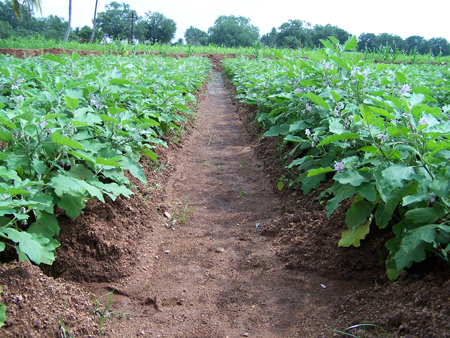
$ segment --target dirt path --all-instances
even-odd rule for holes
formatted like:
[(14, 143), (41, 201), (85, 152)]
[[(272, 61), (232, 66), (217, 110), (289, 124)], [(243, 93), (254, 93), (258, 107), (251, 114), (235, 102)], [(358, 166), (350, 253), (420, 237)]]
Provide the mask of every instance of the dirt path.
[[(319, 337), (327, 329), (327, 319), (322, 310), (335, 298), (353, 290), (352, 285), (304, 274), (300, 272), (284, 269), (269, 238), (260, 235), (263, 229), (281, 216), (281, 201), (268, 185), (261, 162), (255, 157), (252, 146), (246, 143), (248, 135), (226, 91), (220, 74), (214, 73), (208, 88), (208, 96), (199, 109), (196, 129), (176, 159), (171, 159), (177, 168), (167, 187), (166, 212), (173, 213), (175, 204), (178, 210), (172, 217), (177, 220), (171, 229), (169, 219), (162, 215), (160, 221), (148, 238), (143, 238), (141, 243), (148, 243), (148, 251), (142, 254), (138, 272), (115, 285), (115, 306), (119, 308), (127, 303), (125, 310), (133, 314), (128, 320), (117, 323), (110, 336), (174, 337)], [(196, 206), (181, 225), (180, 213), (187, 201), (187, 211)]]

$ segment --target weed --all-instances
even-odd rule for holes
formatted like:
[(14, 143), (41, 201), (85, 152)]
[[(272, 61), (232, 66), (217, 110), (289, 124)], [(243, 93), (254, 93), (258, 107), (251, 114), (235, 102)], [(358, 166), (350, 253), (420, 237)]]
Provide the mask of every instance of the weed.
[(61, 331), (61, 336), (64, 338), (68, 337), (70, 338), (74, 338), (74, 337), (70, 331), (65, 325), (64, 322), (64, 315), (66, 307), (66, 299), (64, 298), (63, 310), (59, 318), (59, 323), (58, 321)]
[[(112, 316), (117, 315), (111, 310), (110, 309), (113, 303), (112, 294), (113, 296), (114, 288), (112, 291), (104, 295), (97, 299), (94, 294), (94, 298), (93, 303), (95, 308), (94, 310), (94, 314), (98, 315), (100, 317), (99, 328), (100, 332), (102, 332), (102, 327), (104, 322), (106, 318), (110, 318), (111, 322), (112, 320)], [(107, 295), (109, 295), (109, 300), (106, 306), (103, 309), (100, 303), (102, 298)]]
[(207, 130), (209, 134), (209, 141), (207, 145), (211, 145), (213, 141), (213, 136), (209, 130), (209, 128), (207, 128)]
[(173, 215), (171, 219), (171, 223), (172, 225), (178, 221), (183, 224), (186, 224), (186, 219), (189, 214), (193, 211), (199, 207), (200, 206), (196, 206), (194, 207), (189, 209), (187, 208), (188, 204), (188, 197), (185, 202), (181, 211), (178, 210), (178, 204), (176, 203), (175, 202)]
[[(353, 334), (346, 332), (344, 331), (346, 331), (363, 328), (364, 338), (368, 337), (367, 336), (367, 328), (373, 328), (375, 332), (377, 338), (381, 338), (384, 337), (389, 338), (388, 332), (378, 325), (374, 324), (356, 324), (358, 325), (354, 325), (347, 328), (343, 331), (335, 330), (328, 330), (331, 332), (339, 333), (344, 335), (347, 336), (355, 338), (361, 338)], [(383, 337), (379, 332), (380, 329), (384, 334)]]

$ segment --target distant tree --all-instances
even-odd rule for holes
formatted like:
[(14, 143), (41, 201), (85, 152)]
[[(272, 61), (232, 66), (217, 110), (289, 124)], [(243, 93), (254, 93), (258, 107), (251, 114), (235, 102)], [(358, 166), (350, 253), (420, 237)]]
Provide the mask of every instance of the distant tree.
[(14, 12), (16, 16), (19, 20), (22, 20), (22, 11), (23, 11), (22, 7), (26, 7), (28, 10), (28, 14), (31, 19), (31, 14), (34, 9), (36, 9), (41, 13), (42, 13), (41, 4), (41, 0), (21, 0), (23, 1), (17, 0), (12, 0), (13, 8)]
[(279, 32), (278, 33), (276, 42), (277, 46), (287, 48), (298, 49), (296, 48), (311, 46), (312, 42), (311, 35), (309, 34), (309, 30), (302, 20), (295, 19), (297, 20), (290, 20), (284, 23), (278, 28)]
[(206, 38), (208, 37), (207, 33), (199, 29), (192, 26), (186, 30), (184, 34), (185, 39), (187, 44), (196, 45), (200, 45), (200, 41), (202, 38)]
[(146, 40), (153, 44), (156, 43), (169, 43), (174, 38), (176, 30), (176, 24), (174, 20), (166, 18), (164, 15), (158, 12), (147, 12), (144, 19), (145, 25), (145, 31), (144, 36)]
[(364, 51), (366, 47), (371, 51), (373, 51), (380, 46), (379, 45), (378, 39), (376, 35), (372, 33), (362, 33), (358, 38), (358, 51)]
[(271, 31), (269, 33), (265, 34), (261, 37), (260, 42), (267, 46), (272, 48), (276, 47), (276, 42), (278, 33), (275, 27), (273, 27)]
[(408, 50), (416, 49), (425, 41), (424, 37), (418, 36), (411, 36), (407, 38), (406, 37), (405, 41), (408, 45)]
[(98, 26), (103, 32), (106, 37), (113, 39), (126, 39), (131, 40), (132, 36), (131, 32), (132, 20), (131, 16), (132, 12), (129, 5), (125, 3), (120, 4), (114, 1), (109, 4), (105, 6), (105, 11), (98, 13), (97, 20)]
[(317, 47), (322, 46), (320, 40), (325, 40), (329, 37), (332, 36), (338, 39), (341, 44), (344, 44), (350, 36), (350, 34), (344, 30), (336, 26), (332, 26), (328, 24), (325, 26), (317, 25), (310, 31), (311, 33), (312, 44)]
[(434, 56), (438, 56), (441, 52), (443, 56), (445, 56), (450, 55), (450, 46), (448, 42), (445, 38), (432, 38), (428, 40), (429, 49)]
[(96, 31), (96, 20), (97, 12), (98, 0), (96, 0), (95, 5), (94, 15), (93, 22), (93, 26), (91, 34), (89, 41), (89, 43), (91, 43), (93, 42)]
[(237, 17), (233, 15), (228, 16), (219, 16), (215, 21), (214, 26), (208, 29), (208, 43), (230, 47), (237, 47), (241, 46), (245, 47), (249, 47), (259, 39), (259, 28), (250, 24), (250, 19), (241, 16)]

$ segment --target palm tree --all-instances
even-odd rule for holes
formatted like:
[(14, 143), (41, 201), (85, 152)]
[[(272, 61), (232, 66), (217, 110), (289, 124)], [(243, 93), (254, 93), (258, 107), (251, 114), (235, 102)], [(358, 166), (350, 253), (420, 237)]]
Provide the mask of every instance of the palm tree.
[(22, 0), (22, 3), (17, 0), (12, 0), (14, 13), (15, 13), (16, 17), (20, 20), (22, 19), (22, 12), (21, 7), (22, 5), (26, 5), (28, 6), (30, 17), (31, 15), (31, 10), (33, 9), (37, 9), (41, 13), (42, 13), (41, 2), (41, 0)]
[(95, 7), (93, 23), (93, 27), (91, 36), (89, 42), (90, 43), (92, 43), (95, 35), (96, 22), (96, 18), (97, 10), (98, 0), (96, 0)]
[(71, 23), (72, 5), (72, 0), (69, 0), (69, 12), (68, 25), (63, 42), (66, 42), (68, 39), (71, 29)]

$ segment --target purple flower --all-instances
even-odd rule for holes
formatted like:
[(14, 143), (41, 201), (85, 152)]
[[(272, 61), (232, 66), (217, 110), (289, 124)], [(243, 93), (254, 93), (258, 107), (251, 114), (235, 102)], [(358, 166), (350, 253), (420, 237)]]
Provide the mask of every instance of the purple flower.
[(29, 186), (25, 187), (26, 192), (27, 191), (30, 191), (32, 189), (30, 188), (32, 187)]
[(344, 163), (342, 162), (336, 162), (336, 164), (334, 170), (338, 172), (339, 173), (343, 172), (344, 170)]
[(47, 122), (44, 120), (39, 123), (39, 124), (42, 129), (47, 125)]
[(419, 120), (419, 125), (429, 125), (429, 122), (427, 118), (425, 117), (421, 117)]
[(312, 86), (311, 91), (313, 91), (317, 88), (315, 86)]
[(16, 100), (21, 101), (25, 100), (24, 99), (24, 96), (20, 95), (16, 97)]
[(380, 134), (376, 137), (381, 141), (385, 141), (386, 140), (386, 136), (384, 134)]
[(16, 85), (12, 85), (11, 88), (11, 90), (14, 90), (20, 88)]
[(409, 85), (405, 84), (400, 90), (400, 94), (404, 94), (411, 91), (411, 87), (410, 89)]
[(307, 102), (305, 107), (307, 111), (308, 110), (310, 113), (312, 110), (312, 106), (308, 103)]
[(300, 93), (301, 91), (301, 89), (299, 88), (297, 88), (293, 91), (296, 93)]
[(427, 196), (430, 202), (433, 203), (435, 202), (436, 198), (437, 197), (433, 195), (429, 195)]
[(311, 134), (310, 129), (306, 128), (308, 129), (305, 129), (305, 134), (308, 136), (312, 135)]

